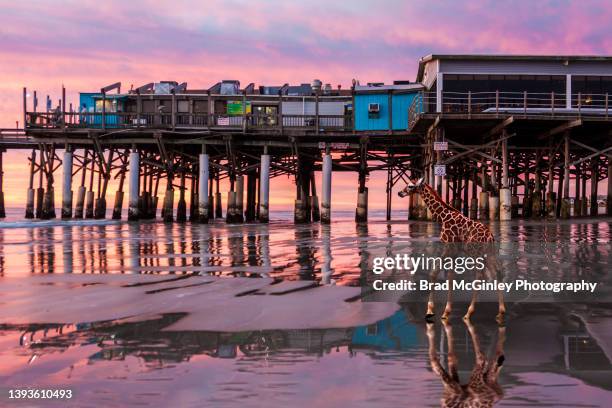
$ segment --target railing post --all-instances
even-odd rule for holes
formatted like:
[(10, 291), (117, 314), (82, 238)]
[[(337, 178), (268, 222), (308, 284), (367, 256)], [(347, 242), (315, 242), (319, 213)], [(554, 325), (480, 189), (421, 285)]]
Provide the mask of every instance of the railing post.
[(607, 121), (609, 117), (609, 96), (607, 92), (605, 95), (605, 115)]
[(552, 116), (556, 115), (555, 114), (555, 95), (554, 91), (552, 92), (551, 93), (551, 108)]
[(207, 99), (208, 107), (208, 127), (209, 127), (213, 126), (214, 118), (214, 100), (210, 91), (207, 92), (208, 96), (208, 101)]
[(136, 117), (136, 122), (137, 128), (140, 128), (141, 124), (142, 103), (141, 95), (140, 94), (140, 90), (137, 90), (136, 103), (137, 114)]
[(498, 118), (499, 114), (499, 90), (496, 90), (495, 95), (495, 99), (496, 115)]
[(242, 100), (242, 123), (243, 133), (245, 134), (247, 130), (247, 115), (246, 102), (247, 104), (246, 97), (246, 91), (243, 91)]
[(319, 132), (319, 96), (318, 92), (319, 91), (315, 92), (315, 132), (318, 136)]
[(177, 107), (175, 90), (173, 89), (172, 88), (171, 111), (171, 123), (172, 129), (174, 132), (176, 125), (176, 117)]
[(26, 87), (23, 87), (23, 127), (25, 131), (26, 127), (27, 121), (26, 123), (27, 113), (27, 91)]
[(102, 119), (101, 123), (102, 125), (102, 129), (105, 130), (106, 128), (106, 92), (104, 91), (102, 91)]
[(523, 99), (524, 105), (524, 115), (526, 118), (527, 114), (527, 91), (524, 91)]
[(468, 91), (468, 118), (471, 118), (472, 108), (472, 92), (470, 91)]
[(581, 92), (579, 92), (578, 95), (578, 115), (580, 118), (581, 114), (581, 107), (582, 103), (581, 98), (582, 100), (581, 96)]
[(66, 96), (66, 91), (64, 86), (62, 84), (62, 102), (61, 107), (62, 113), (61, 111), (62, 128), (66, 128), (66, 100), (65, 102)]
[(282, 103), (283, 105), (282, 91), (279, 91), (279, 103), (277, 111), (277, 119), (281, 136), (284, 132), (283, 125), (284, 127), (283, 120), (283, 116)]

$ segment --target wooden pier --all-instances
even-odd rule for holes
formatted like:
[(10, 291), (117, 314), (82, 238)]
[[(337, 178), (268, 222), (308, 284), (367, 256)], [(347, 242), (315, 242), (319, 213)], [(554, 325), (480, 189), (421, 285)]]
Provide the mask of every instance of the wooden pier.
[[(104, 218), (111, 204), (113, 219), (120, 219), (125, 201), (129, 221), (155, 218), (159, 212), (165, 222), (203, 222), (222, 217), (229, 223), (269, 222), (270, 178), (290, 175), (295, 181), (295, 223), (330, 222), (333, 205), (333, 173), (341, 171), (357, 172), (355, 221), (368, 221), (368, 177), (374, 172), (386, 172), (386, 217), (390, 220), (394, 186), (422, 176), (446, 201), (472, 218), (508, 220), (514, 218), (562, 218), (600, 215), (600, 181), (608, 179), (606, 215), (612, 215), (612, 123), (609, 93), (571, 91), (582, 85), (567, 74), (565, 92), (533, 90), (535, 75), (525, 76), (525, 91), (472, 91), (470, 86), (483, 88), (477, 74), (466, 80), (439, 72), (427, 77), (428, 67), (437, 60), (455, 62), (456, 56), (430, 56), (422, 60), (417, 81), (422, 85), (358, 86), (332, 92), (313, 86), (311, 94), (291, 95), (286, 84), (271, 94), (250, 84), (242, 90), (234, 81), (223, 81), (205, 91), (187, 90), (186, 84), (160, 83), (168, 89), (160, 93), (155, 83), (121, 94), (121, 83), (112, 84), (89, 96), (93, 108), (85, 109), (85, 103), (67, 103), (64, 88), (56, 109), (37, 110), (36, 91), (33, 106), (28, 106), (27, 90), (23, 88), (24, 130), (1, 130), (0, 148), (31, 150), (25, 218), (56, 218), (55, 188), (62, 189), (61, 218)], [(571, 57), (566, 61), (551, 57), (525, 57), (465, 56), (464, 60), (488, 69), (486, 64), (518, 63), (559, 70), (579, 69), (583, 63), (609, 76), (598, 77), (604, 91), (612, 74), (612, 59), (605, 57)], [(406, 201), (410, 220), (431, 218), (418, 196)], [(399, 111), (395, 105), (409, 92), (410, 105)], [(542, 82), (551, 89), (561, 86), (555, 75)], [(321, 197), (315, 185), (315, 172), (322, 172)], [(110, 198), (109, 180), (116, 179), (118, 188)], [(4, 216), (4, 203), (0, 180), (0, 216)], [(220, 180), (228, 180), (229, 192), (220, 191)], [(398, 129), (398, 123), (408, 123), (406, 129)], [(506, 78), (493, 83), (504, 86)], [(466, 92), (453, 90), (468, 87)]]

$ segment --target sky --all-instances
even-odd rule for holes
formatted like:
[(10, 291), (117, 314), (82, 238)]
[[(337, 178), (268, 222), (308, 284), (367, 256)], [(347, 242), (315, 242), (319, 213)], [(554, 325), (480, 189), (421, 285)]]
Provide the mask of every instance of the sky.
[[(207, 88), (222, 79), (237, 79), (244, 83), (275, 85), (310, 82), (316, 77), (327, 83), (349, 87), (353, 78), (366, 82), (388, 82), (399, 79), (415, 80), (419, 58), (432, 53), (486, 53), (570, 55), (612, 55), (612, 2), (588, 0), (495, 1), (491, 0), (457, 1), (360, 0), (346, 1), (269, 1), (215, 0), (193, 1), (10, 1), (0, 0), (0, 127), (13, 128), (22, 116), (22, 86), (38, 91), (40, 101), (47, 94), (59, 99), (62, 84), (66, 86), (69, 99), (76, 103), (78, 91), (94, 91), (119, 80), (125, 88), (163, 80), (187, 81), (189, 88)], [(24, 200), (27, 163), (25, 153), (11, 152), (5, 156), (5, 195), (8, 206), (21, 206)], [(342, 175), (333, 180), (339, 208), (351, 209), (356, 201), (353, 175)], [(288, 181), (279, 180), (272, 183), (272, 208), (290, 205), (294, 192)], [(375, 209), (385, 204), (374, 201), (369, 205)], [(376, 180), (385, 178), (382, 173), (371, 176)]]

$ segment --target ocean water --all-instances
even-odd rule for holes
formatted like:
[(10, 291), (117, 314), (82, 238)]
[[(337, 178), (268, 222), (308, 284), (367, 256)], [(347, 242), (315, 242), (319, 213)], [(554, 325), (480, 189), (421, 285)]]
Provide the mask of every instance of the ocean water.
[[(437, 318), (432, 326), (424, 323), (424, 303), (402, 300), (394, 313), (370, 324), (300, 329), (298, 313), (294, 327), (241, 331), (170, 331), (166, 329), (184, 317), (181, 313), (168, 313), (141, 319), (94, 320), (49, 323), (4, 321), (0, 316), (0, 406), (167, 406), (274, 407), (279, 406), (354, 407), (439, 406), (457, 383), (444, 383), (440, 369), (466, 385), (484, 357), (489, 368), (503, 362), (496, 381), (490, 373), (486, 393), (471, 396), (503, 406), (608, 406), (612, 395), (612, 300), (607, 289), (595, 296), (582, 298), (516, 299), (508, 303), (508, 315), (504, 327), (496, 325), (494, 304), (485, 302), (468, 325), (460, 319), (465, 307), (457, 305), (447, 326)], [(332, 225), (293, 225), (290, 213), (275, 213), (271, 224), (226, 225), (221, 221), (206, 225), (154, 222), (133, 223), (109, 221), (22, 221), (20, 211), (9, 211), (9, 217), (0, 223), (0, 284), (19, 278), (29, 281), (44, 276), (52, 278), (92, 275), (160, 275), (188, 280), (203, 276), (217, 279), (262, 278), (277, 282), (311, 281), (320, 286), (360, 286), (375, 257), (408, 252), (419, 242), (435, 242), (439, 229), (434, 223), (406, 223), (404, 213), (393, 214), (395, 221), (387, 223), (382, 212), (371, 212), (369, 224), (356, 226), (350, 212), (334, 212)], [(609, 288), (611, 219), (599, 218), (552, 222), (520, 221), (490, 224), (501, 249), (505, 275), (510, 278), (596, 280)], [(69, 400), (9, 400), (8, 390), (21, 388), (70, 389), (74, 396)], [(54, 307), (43, 289), (36, 298), (16, 299), (0, 290), (0, 306), (15, 307), (14, 301), (28, 303), (26, 310)], [(301, 300), (304, 310), (324, 306), (310, 304), (307, 296)]]

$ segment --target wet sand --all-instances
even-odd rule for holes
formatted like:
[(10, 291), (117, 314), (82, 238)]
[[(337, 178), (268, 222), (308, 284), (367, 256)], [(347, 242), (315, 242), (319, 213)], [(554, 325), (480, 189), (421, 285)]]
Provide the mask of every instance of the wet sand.
[[(13, 223), (0, 228), (0, 368), (1, 406), (219, 406), (223, 407), (298, 406), (337, 407), (438, 406), (443, 390), (441, 379), (431, 370), (423, 302), (361, 302), (359, 286), (374, 257), (409, 251), (416, 243), (435, 239), (437, 227), (430, 223), (383, 222), (375, 219), (359, 228), (347, 216), (337, 216), (332, 226), (294, 226), (282, 218), (267, 225), (181, 225), (82, 222), (77, 225), (58, 221), (34, 227)], [(510, 302), (505, 331), (504, 362), (498, 382), (504, 394), (497, 406), (606, 406), (612, 395), (610, 348), (612, 324), (609, 292), (602, 292), (600, 298), (578, 299), (563, 297)], [(491, 225), (499, 241), (513, 243), (503, 247), (509, 276), (601, 279), (609, 282), (610, 220), (602, 218), (545, 223), (527, 221)], [(475, 364), (474, 346), (467, 328), (460, 318), (466, 305), (457, 305), (451, 321), (460, 379), (466, 383)], [(19, 386), (74, 389), (75, 397), (70, 401), (33, 401), (18, 403), (6, 400), (6, 389)], [(491, 354), (498, 337), (494, 304), (484, 302), (472, 319), (483, 350)], [(444, 327), (436, 320), (433, 340), (444, 366), (448, 345)]]

